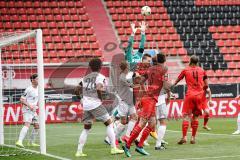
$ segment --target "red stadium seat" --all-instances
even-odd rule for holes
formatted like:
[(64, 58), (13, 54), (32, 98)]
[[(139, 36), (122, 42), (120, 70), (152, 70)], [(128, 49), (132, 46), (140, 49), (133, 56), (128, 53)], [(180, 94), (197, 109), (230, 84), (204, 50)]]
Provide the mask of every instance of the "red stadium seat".
[(92, 43), (91, 42), (91, 47), (94, 51), (95, 50), (99, 49), (99, 44), (96, 42)]
[(227, 61), (232, 61), (232, 56), (228, 54), (224, 56), (224, 59)]
[(74, 26), (72, 22), (65, 22), (65, 27), (68, 28), (74, 28)]
[(233, 76), (237, 77), (240, 76), (240, 70), (238, 69), (234, 69), (232, 73), (232, 77)]
[(237, 49), (234, 47), (229, 47), (231, 48), (227, 48), (229, 49), (228, 52), (230, 54), (236, 54), (237, 53)]
[(234, 32), (239, 33), (240, 33), (240, 26), (236, 26), (233, 28)]
[(183, 56), (182, 59), (183, 63), (188, 63), (190, 59), (190, 57), (188, 56)]
[(221, 39), (221, 35), (219, 33), (215, 33), (212, 35), (213, 39), (217, 40)]
[[(151, 28), (151, 34), (155, 35), (158, 34), (158, 28)], [(147, 35), (147, 32), (146, 33)]]
[(79, 37), (75, 35), (76, 36), (72, 36), (71, 38), (71, 42), (75, 43), (78, 42), (79, 42)]
[[(236, 47), (240, 47), (240, 39), (236, 39), (233, 43), (234, 46)], [(235, 33), (235, 35), (236, 35), (236, 34)]]
[(223, 72), (223, 76), (226, 77), (231, 77), (232, 75), (232, 71), (230, 70), (224, 70)]
[(65, 43), (65, 47), (63, 47), (67, 50), (72, 50), (73, 48), (73, 47), (71, 43)]
[(55, 43), (61, 43), (62, 42), (62, 38), (59, 36), (54, 36), (53, 39)]
[(214, 73), (215, 74), (213, 70), (207, 70), (206, 73), (208, 77), (214, 77)]
[(222, 33), (223, 33), (225, 29), (224, 28), (223, 26), (219, 26), (218, 28), (217, 26), (217, 32)]
[(57, 29), (53, 29), (51, 30), (50, 31), (51, 35), (58, 35), (59, 34), (59, 30)]
[(94, 36), (89, 36), (89, 41), (92, 42), (96, 42), (97, 41), (96, 36), (92, 35)]
[(60, 35), (63, 36), (68, 35), (68, 31), (64, 28), (62, 29), (60, 29)]
[(226, 82), (229, 83), (227, 78), (225, 77), (220, 77), (219, 79), (219, 83), (223, 83), (226, 84)]
[(82, 15), (81, 17), (81, 21), (88, 21), (89, 20), (88, 15)]
[(232, 40), (233, 40), (237, 39), (237, 35), (239, 35), (233, 32), (232, 33), (228, 33), (228, 38)]
[(45, 36), (49, 36), (50, 35), (50, 31), (48, 29), (44, 29), (43, 32), (44, 37)]
[(177, 51), (178, 55), (183, 56), (181, 55), (186, 55), (187, 53), (186, 49), (182, 48), (181, 48), (177, 50), (179, 51), (178, 52)]
[(231, 77), (227, 79), (227, 82), (230, 83), (236, 83), (237, 82), (235, 77)]
[(70, 43), (70, 41), (71, 41), (69, 36), (63, 36), (62, 38), (62, 42), (66, 43)]
[(57, 53), (55, 52), (57, 51), (50, 51), (49, 53), (49, 57), (51, 58), (55, 57), (58, 57)]
[(85, 36), (81, 36), (80, 38), (80, 42), (87, 42), (87, 37)]
[(234, 54), (233, 57), (233, 61), (240, 61), (240, 54)]
[(213, 78), (209, 78), (210, 83), (215, 84), (217, 84), (219, 82), (218, 78), (214, 77)]
[(44, 40), (47, 44), (48, 43), (52, 42), (52, 40), (51, 36), (46, 36), (45, 38), (44, 36)]
[(71, 35), (76, 35), (76, 30), (74, 29), (68, 29), (68, 34)]
[(235, 62), (229, 62), (228, 65), (229, 70), (230, 69), (234, 69), (238, 67), (237, 66)]
[(215, 26), (211, 26), (210, 28), (209, 26), (209, 32), (213, 33), (217, 32), (216, 28), (217, 29)]
[(92, 28), (88, 29), (86, 31), (87, 36), (88, 35), (92, 35), (94, 32)]
[(161, 35), (162, 34), (166, 34), (167, 33), (167, 29), (165, 27), (161, 27), (160, 30)]
[(221, 77), (223, 74), (223, 70), (216, 70), (215, 75), (217, 77)]
[(77, 31), (77, 34), (80, 35), (84, 35), (85, 33), (84, 29), (83, 28), (79, 28)]

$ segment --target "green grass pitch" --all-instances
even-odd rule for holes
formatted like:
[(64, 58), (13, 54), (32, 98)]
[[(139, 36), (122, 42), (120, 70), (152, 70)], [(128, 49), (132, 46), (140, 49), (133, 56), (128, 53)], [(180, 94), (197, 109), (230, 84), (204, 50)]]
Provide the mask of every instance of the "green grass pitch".
[[(122, 155), (116, 155), (114, 156), (109, 154), (111, 148), (103, 142), (105, 135), (105, 129), (104, 125), (98, 122), (93, 125), (93, 128), (89, 135), (87, 142), (83, 151), (89, 155), (85, 158), (75, 158), (74, 155), (76, 151), (79, 135), (82, 129), (82, 124), (77, 123), (55, 124), (51, 124), (47, 125), (47, 152), (55, 155), (71, 159), (96, 160), (120, 160), (124, 159), (137, 160), (168, 160), (187, 159), (191, 160), (200, 159), (222, 159), (235, 160), (240, 159), (240, 154), (239, 150), (240, 142), (240, 136), (234, 136), (230, 134), (236, 129), (236, 119), (230, 118), (223, 118), (221, 119), (210, 119), (209, 126), (212, 127), (212, 131), (206, 131), (202, 129), (202, 120), (200, 120), (199, 133), (197, 137), (197, 144), (193, 145), (188, 143), (188, 144), (180, 146), (176, 143), (181, 136), (181, 121), (177, 121), (173, 120), (168, 122), (168, 130), (166, 134), (165, 140), (169, 142), (169, 145), (167, 146), (167, 150), (161, 151), (155, 151), (154, 148), (155, 142), (150, 136), (149, 140), (150, 146), (144, 148), (152, 155), (148, 156), (142, 156), (134, 151), (135, 147), (133, 145), (131, 149), (132, 157), (127, 159), (124, 154)], [(53, 158), (37, 155), (39, 154), (33, 154), (29, 155), (22, 155), (6, 157), (0, 157), (0, 159), (9, 160), (52, 160)]]

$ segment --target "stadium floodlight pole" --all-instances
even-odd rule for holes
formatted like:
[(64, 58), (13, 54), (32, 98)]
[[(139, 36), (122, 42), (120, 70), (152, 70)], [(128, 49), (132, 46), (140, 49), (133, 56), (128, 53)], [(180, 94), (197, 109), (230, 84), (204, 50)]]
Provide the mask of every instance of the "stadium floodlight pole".
[(36, 37), (37, 53), (37, 57), (38, 83), (39, 104), (39, 108), (40, 124), (39, 122), (40, 128), (40, 153), (42, 154), (46, 154), (46, 134), (45, 117), (45, 108), (44, 91), (44, 77), (43, 60), (43, 53), (42, 36), (42, 31), (41, 29), (37, 29), (36, 32)]
[(3, 145), (4, 143), (4, 110), (3, 106), (4, 108), (3, 103), (3, 81), (2, 72), (2, 68), (1, 53), (1, 47), (0, 50), (0, 145)]

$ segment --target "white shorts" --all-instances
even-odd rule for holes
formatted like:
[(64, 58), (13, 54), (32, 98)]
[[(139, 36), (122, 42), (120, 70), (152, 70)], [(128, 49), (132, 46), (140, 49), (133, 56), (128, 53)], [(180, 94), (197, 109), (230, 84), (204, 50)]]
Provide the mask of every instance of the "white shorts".
[(168, 115), (168, 109), (166, 103), (162, 103), (161, 105), (156, 106), (156, 117), (158, 120), (163, 119), (167, 119)]
[(118, 108), (118, 113), (120, 117), (125, 117), (136, 113), (136, 110), (134, 105), (128, 105), (126, 102), (122, 101), (120, 103), (119, 101)]
[(92, 124), (95, 117), (98, 121), (99, 120), (105, 123), (107, 121), (112, 117), (108, 114), (108, 113), (106, 109), (103, 105), (100, 105), (100, 106), (94, 109), (85, 111), (83, 113), (83, 118), (82, 120), (84, 124)]
[(30, 123), (35, 124), (39, 123), (39, 119), (37, 113), (35, 112), (36, 113), (30, 112), (24, 112), (23, 115), (23, 122), (25, 123), (26, 122)]

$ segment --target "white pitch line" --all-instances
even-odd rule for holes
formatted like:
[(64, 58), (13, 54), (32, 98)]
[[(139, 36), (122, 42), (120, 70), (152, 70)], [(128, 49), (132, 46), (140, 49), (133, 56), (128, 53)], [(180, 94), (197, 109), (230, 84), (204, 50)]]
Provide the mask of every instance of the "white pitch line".
[(233, 158), (240, 157), (240, 155), (235, 155), (231, 156), (223, 156), (211, 157), (207, 157), (195, 158), (191, 158), (177, 159), (169, 159), (172, 160), (196, 160), (209, 159), (216, 159), (229, 158)]
[[(205, 133), (199, 132), (196, 134), (208, 135), (221, 136), (228, 136), (235, 137), (238, 135), (224, 134), (219, 134), (215, 133), (217, 134), (213, 133)], [(167, 130), (167, 131), (172, 132), (183, 132), (181, 131), (171, 130)], [(190, 133), (192, 132), (187, 132)]]

